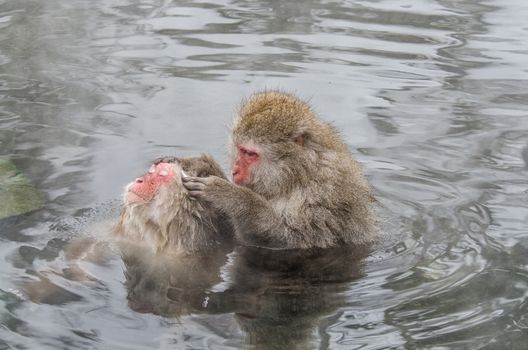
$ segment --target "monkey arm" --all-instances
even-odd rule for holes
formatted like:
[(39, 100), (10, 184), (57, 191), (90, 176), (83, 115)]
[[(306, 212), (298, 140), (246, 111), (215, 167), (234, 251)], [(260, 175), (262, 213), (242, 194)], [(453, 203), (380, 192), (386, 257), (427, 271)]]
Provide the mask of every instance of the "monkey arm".
[(183, 178), (183, 184), (187, 189), (192, 197), (209, 202), (215, 207), (229, 217), (234, 226), (238, 239), (247, 244), (254, 245), (272, 247), (284, 247), (288, 245), (284, 234), (288, 229), (267, 200), (258, 194), (244, 187), (238, 186), (226, 180), (213, 176), (203, 178), (197, 177), (187, 177)]

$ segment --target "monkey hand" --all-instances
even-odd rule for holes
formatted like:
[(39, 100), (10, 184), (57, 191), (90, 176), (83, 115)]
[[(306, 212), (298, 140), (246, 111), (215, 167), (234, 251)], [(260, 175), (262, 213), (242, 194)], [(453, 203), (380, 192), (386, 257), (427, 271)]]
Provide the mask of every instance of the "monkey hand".
[(157, 158), (153, 161), (154, 166), (160, 163), (176, 163), (181, 161), (181, 158), (172, 156), (165, 156)]
[(218, 201), (220, 198), (225, 197), (225, 194), (231, 190), (234, 185), (228, 181), (219, 177), (215, 176), (210, 176), (206, 177), (182, 177), (183, 185), (189, 192), (192, 197), (214, 203)]

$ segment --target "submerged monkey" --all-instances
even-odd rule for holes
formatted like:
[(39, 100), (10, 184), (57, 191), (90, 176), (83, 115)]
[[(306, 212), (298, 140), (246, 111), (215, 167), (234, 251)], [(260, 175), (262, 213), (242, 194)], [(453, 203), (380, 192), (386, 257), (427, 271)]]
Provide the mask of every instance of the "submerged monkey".
[(119, 220), (114, 230), (115, 235), (136, 242), (141, 242), (141, 245), (149, 245), (155, 252), (167, 251), (186, 254), (196, 254), (205, 253), (213, 250), (216, 246), (229, 240), (230, 236), (229, 224), (220, 212), (207, 203), (201, 203), (192, 198), (182, 184), (182, 175), (199, 177), (210, 176), (225, 177), (219, 165), (208, 154), (196, 157), (175, 158), (169, 163), (159, 163), (151, 166), (148, 173), (138, 178), (127, 186), (125, 192)]
[[(353, 158), (345, 143), (332, 125), (319, 119), (308, 104), (292, 95), (276, 91), (255, 93), (243, 103), (233, 122), (230, 146), (232, 161), (231, 174), (233, 183), (218, 176), (198, 177), (194, 176), (184, 177), (183, 184), (192, 196), (199, 199), (201, 203), (211, 205), (229, 218), (233, 224), (238, 241), (244, 244), (265, 247), (290, 249), (323, 248), (373, 243), (376, 236), (375, 222), (372, 205), (375, 200), (370, 186), (362, 173), (360, 165)], [(171, 160), (170, 156), (156, 161)]]
[[(155, 248), (147, 255), (135, 254), (123, 254), (129, 305), (135, 311), (176, 317), (185, 313), (235, 314), (236, 321), (255, 343), (266, 344), (268, 336), (273, 333), (275, 341), (293, 348), (294, 343), (304, 344), (319, 317), (331, 311), (344, 301), (336, 296), (341, 284), (361, 276), (361, 260), (369, 250), (327, 249), (313, 249), (275, 250), (240, 246), (228, 257), (229, 249), (219, 249), (223, 240), (231, 240), (229, 223), (225, 221), (225, 213), (210, 203), (196, 200), (189, 194), (180, 178), (218, 176), (225, 179), (218, 165), (208, 156), (187, 158), (165, 158), (165, 162), (157, 162), (144, 177), (140, 177), (127, 187), (118, 232), (143, 243), (148, 242)], [(177, 254), (175, 259), (153, 251), (175, 250), (183, 249), (184, 254)], [(214, 291), (213, 285), (224, 284), (224, 290)], [(221, 269), (230, 277), (223, 281)], [(284, 331), (277, 331), (279, 324)]]
[[(218, 270), (226, 263), (227, 255), (232, 249), (232, 229), (221, 213), (206, 203), (201, 203), (189, 196), (181, 181), (182, 173), (192, 176), (216, 176), (226, 178), (219, 166), (209, 155), (195, 157), (177, 158), (171, 163), (163, 163), (152, 166), (146, 174), (138, 178), (126, 187), (119, 218), (107, 238), (100, 241), (91, 237), (81, 237), (69, 241), (60, 240), (58, 249), (63, 250), (67, 267), (53, 273), (71, 281), (96, 282), (96, 278), (83, 270), (78, 262), (86, 260), (103, 265), (116, 257), (109, 242), (115, 242), (125, 266), (125, 285), (128, 291), (129, 306), (135, 311), (178, 315), (201, 307), (205, 290), (222, 280)], [(23, 285), (23, 290), (30, 299), (37, 302), (52, 303), (78, 300), (82, 298), (48, 281), (45, 274), (39, 275), (40, 280)], [(40, 252), (36, 248), (27, 264), (31, 265), (33, 258), (43, 256), (49, 248)], [(25, 252), (31, 248), (24, 247)]]
[(127, 299), (130, 306), (134, 311), (176, 316), (201, 309), (208, 289), (215, 284), (221, 282), (220, 269), (227, 259), (227, 255), (232, 249), (232, 232), (229, 222), (213, 207), (206, 203), (200, 203), (190, 196), (182, 184), (182, 176), (216, 176), (226, 178), (217, 163), (208, 154), (196, 157), (175, 158), (169, 163), (159, 163), (151, 167), (147, 174), (138, 178), (126, 187), (120, 217), (114, 231), (121, 240), (120, 245), (122, 258), (125, 264), (125, 282), (128, 292)]
[[(188, 158), (174, 158), (172, 163), (160, 163), (151, 168), (147, 174), (137, 179), (126, 188), (120, 219), (116, 223), (115, 233), (119, 239), (125, 270), (125, 283), (129, 308), (137, 312), (176, 317), (186, 314), (221, 314), (238, 326), (246, 336), (246, 342), (257, 348), (273, 348), (304, 349), (310, 347), (313, 333), (319, 322), (345, 303), (346, 284), (364, 274), (361, 269), (362, 250), (318, 249), (277, 250), (240, 246), (232, 253), (230, 226), (223, 213), (209, 203), (193, 199), (183, 186), (181, 176), (223, 176), (221, 170), (209, 156)], [(43, 295), (50, 303), (54, 303), (56, 293)], [(35, 290), (43, 288), (42, 284), (34, 284)], [(69, 300), (76, 301), (80, 296), (72, 295)], [(66, 296), (62, 296), (58, 302), (64, 302)], [(39, 295), (33, 294), (35, 302)]]

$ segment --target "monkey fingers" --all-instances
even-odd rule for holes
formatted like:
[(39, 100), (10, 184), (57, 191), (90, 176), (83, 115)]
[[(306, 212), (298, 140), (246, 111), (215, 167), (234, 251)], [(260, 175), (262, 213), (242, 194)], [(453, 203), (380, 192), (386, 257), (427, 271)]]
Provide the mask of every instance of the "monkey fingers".
[(183, 177), (182, 179), (183, 185), (189, 192), (190, 195), (194, 197), (199, 197), (204, 194), (203, 193), (203, 192), (206, 188), (207, 184), (206, 182), (207, 178), (193, 177)]

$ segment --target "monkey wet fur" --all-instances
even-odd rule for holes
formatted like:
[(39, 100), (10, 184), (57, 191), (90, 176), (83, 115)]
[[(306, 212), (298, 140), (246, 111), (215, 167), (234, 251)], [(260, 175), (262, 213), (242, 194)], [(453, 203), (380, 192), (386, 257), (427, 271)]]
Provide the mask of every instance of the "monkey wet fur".
[(324, 248), (352, 244), (368, 244), (375, 240), (376, 231), (372, 206), (374, 199), (370, 186), (363, 175), (360, 166), (353, 158), (346, 145), (334, 127), (318, 118), (307, 103), (291, 95), (281, 92), (272, 91), (253, 94), (243, 103), (233, 122), (230, 146), (232, 163), (231, 172), (233, 183), (214, 176), (202, 178), (189, 176), (183, 178), (183, 185), (189, 190), (189, 194), (204, 203), (210, 203), (229, 218), (234, 226), (237, 239), (244, 244), (277, 248)]
[(213, 176), (226, 179), (220, 168), (210, 156), (203, 155), (198, 157), (172, 158), (167, 162), (162, 162), (152, 165), (148, 172), (135, 180), (126, 187), (119, 219), (115, 227), (114, 232), (117, 236), (144, 246), (150, 246), (155, 252), (166, 251), (178, 253), (191, 254), (210, 251), (229, 238), (229, 230), (226, 223), (219, 212), (206, 203), (200, 203), (189, 196), (188, 192), (182, 185), (182, 176)]

